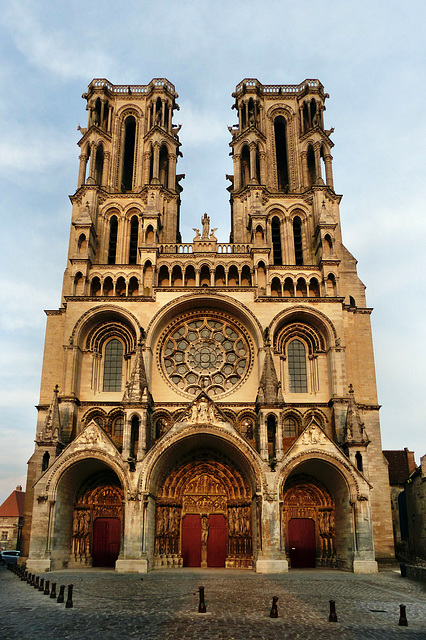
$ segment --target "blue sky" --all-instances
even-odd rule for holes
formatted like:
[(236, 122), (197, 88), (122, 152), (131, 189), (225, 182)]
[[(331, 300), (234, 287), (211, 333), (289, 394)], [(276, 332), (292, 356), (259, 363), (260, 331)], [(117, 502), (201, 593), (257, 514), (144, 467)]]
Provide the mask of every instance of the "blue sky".
[(78, 171), (78, 125), (86, 125), (85, 103), (80, 97), (93, 77), (105, 77), (115, 84), (146, 84), (154, 77), (165, 77), (177, 86), (180, 108), (173, 121), (184, 124), (180, 133), (184, 157), (178, 162), (178, 172), (186, 174), (182, 199), (182, 236), (189, 242), (204, 210), (209, 214), (220, 240), (227, 241), (230, 227), (226, 173), (232, 173), (227, 126), (235, 122), (231, 93), (244, 77), (256, 77), (264, 84), (298, 84), (306, 78), (319, 78), (330, 95), (325, 116), (326, 128), (335, 127), (333, 157), (335, 191), (343, 195), (341, 214), (344, 243), (359, 261), (358, 272), (367, 287), (367, 304), (375, 308), (372, 318), (383, 444), (387, 449), (409, 447), (419, 457), (426, 453), (425, 424), (425, 322), (424, 280), (426, 228), (425, 217), (425, 40), (426, 4), (421, 1), (366, 0), (357, 1), (267, 0), (263, 2), (209, 0), (154, 3), (143, 1), (87, 3), (75, 0), (60, 3), (49, 0), (10, 0), (0, 13), (0, 202), (2, 211), (0, 321), (0, 503), (26, 476), (26, 463), (33, 450), (45, 327), (44, 309), (58, 308), (66, 259), (71, 209), (68, 196), (75, 191)]

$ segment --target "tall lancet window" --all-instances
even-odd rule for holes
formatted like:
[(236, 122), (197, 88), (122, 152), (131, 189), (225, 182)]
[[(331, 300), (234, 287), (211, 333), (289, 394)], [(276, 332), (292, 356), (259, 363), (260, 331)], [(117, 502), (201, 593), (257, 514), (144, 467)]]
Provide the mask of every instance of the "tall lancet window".
[(303, 265), (303, 257), (302, 234), (302, 227), (301, 220), (297, 215), (293, 220), (293, 236), (294, 240), (295, 262), (296, 265)]
[(124, 152), (122, 172), (122, 183), (121, 187), (123, 192), (132, 191), (133, 185), (134, 158), (135, 152), (136, 122), (134, 116), (128, 116), (125, 121), (124, 146)]
[(282, 116), (278, 116), (274, 122), (275, 144), (277, 169), (278, 187), (279, 190), (288, 191), (289, 187), (288, 157), (287, 150), (286, 119)]
[(116, 339), (112, 339), (105, 345), (104, 361), (103, 392), (114, 392), (121, 391), (123, 351), (123, 347), (121, 342)]
[(272, 220), (271, 226), (271, 230), (273, 251), (273, 255), (274, 265), (283, 265), (282, 256), (281, 233), (280, 222), (279, 218), (275, 216)]
[(115, 264), (116, 262), (117, 239), (118, 231), (118, 221), (116, 216), (112, 216), (110, 220), (110, 232), (109, 236), (108, 257), (108, 264)]
[(288, 347), (288, 361), (289, 383), (289, 391), (292, 393), (307, 393), (307, 379), (306, 356), (306, 350), (304, 344), (299, 340), (296, 339), (291, 341)]
[(129, 264), (136, 264), (137, 262), (138, 239), (139, 225), (138, 217), (135, 214), (131, 219), (130, 228), (130, 232), (129, 255)]

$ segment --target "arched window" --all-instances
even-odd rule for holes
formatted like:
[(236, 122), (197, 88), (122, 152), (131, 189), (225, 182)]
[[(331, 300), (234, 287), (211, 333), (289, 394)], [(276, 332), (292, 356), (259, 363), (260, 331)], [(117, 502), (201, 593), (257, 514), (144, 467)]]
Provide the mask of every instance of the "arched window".
[(356, 464), (358, 471), (363, 472), (363, 462), (362, 455), (358, 450), (355, 455)]
[(279, 190), (288, 191), (289, 185), (288, 159), (287, 152), (286, 129), (286, 119), (282, 116), (278, 116), (274, 122), (275, 145), (277, 169), (278, 187)]
[(302, 239), (301, 220), (297, 215), (293, 220), (293, 236), (294, 240), (295, 262), (296, 265), (303, 265), (303, 254)]
[(123, 345), (118, 339), (112, 339), (105, 345), (104, 360), (103, 392), (114, 392), (121, 391), (122, 372), (123, 350)]
[(308, 149), (307, 158), (307, 164), (310, 181), (309, 187), (311, 187), (315, 184), (316, 180), (315, 154), (312, 145), (309, 145)]
[(101, 143), (96, 150), (95, 163), (95, 181), (97, 185), (102, 185), (102, 180), (104, 161), (104, 153), (103, 146)]
[(288, 361), (289, 383), (289, 391), (292, 393), (307, 393), (307, 379), (306, 356), (306, 352), (304, 344), (299, 340), (295, 339), (290, 342), (288, 346)]
[(133, 416), (131, 422), (131, 427), (130, 450), (130, 457), (137, 459), (137, 455), (139, 436), (139, 429), (140, 421), (138, 416)]
[(129, 255), (129, 264), (137, 264), (138, 235), (139, 229), (139, 222), (138, 218), (135, 214), (131, 219), (130, 228), (130, 232)]
[(268, 448), (268, 452), (269, 458), (274, 458), (276, 453), (276, 420), (275, 416), (271, 415), (267, 419), (267, 432)]
[(272, 220), (271, 227), (274, 265), (283, 265), (282, 256), (281, 237), (280, 222), (279, 218), (275, 215)]
[(115, 215), (111, 217), (110, 222), (109, 247), (108, 245), (108, 264), (115, 264), (116, 260), (117, 243), (118, 227), (118, 220)]
[(47, 470), (49, 466), (50, 456), (49, 452), (46, 451), (43, 456), (42, 463), (42, 471), (43, 471)]
[(285, 417), (283, 426), (284, 432), (284, 437), (295, 437), (297, 434), (297, 425), (295, 420), (291, 417)]
[(133, 183), (134, 158), (135, 152), (136, 122), (135, 118), (132, 116), (128, 116), (125, 121), (124, 146), (124, 152), (122, 174), (122, 192), (132, 191)]
[(159, 157), (159, 179), (161, 184), (166, 188), (168, 187), (169, 169), (169, 163), (168, 150), (164, 143), (161, 147)]
[(250, 181), (250, 153), (248, 145), (244, 145), (241, 154), (241, 184), (243, 188), (248, 185)]
[(118, 416), (113, 422), (112, 429), (112, 436), (115, 438), (120, 438), (123, 436), (124, 426), (124, 419), (122, 416)]

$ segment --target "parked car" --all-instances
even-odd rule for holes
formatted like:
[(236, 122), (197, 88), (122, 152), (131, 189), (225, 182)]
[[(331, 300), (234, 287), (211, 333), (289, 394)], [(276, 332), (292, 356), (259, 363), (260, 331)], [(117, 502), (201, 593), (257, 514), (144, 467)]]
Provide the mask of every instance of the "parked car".
[(7, 564), (17, 564), (17, 560), (20, 554), (20, 550), (9, 550), (5, 551), (1, 551), (0, 556), (0, 564), (4, 565)]

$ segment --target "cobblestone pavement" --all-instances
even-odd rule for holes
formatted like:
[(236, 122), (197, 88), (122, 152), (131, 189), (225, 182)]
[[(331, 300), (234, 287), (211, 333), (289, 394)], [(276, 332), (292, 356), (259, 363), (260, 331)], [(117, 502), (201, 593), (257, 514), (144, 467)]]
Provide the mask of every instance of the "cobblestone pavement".
[[(73, 607), (69, 609), (31, 587), (5, 568), (0, 567), (0, 636), (1, 640), (42, 639), (111, 640), (126, 638), (169, 640), (201, 639), (206, 640), (320, 640), (334, 638), (341, 640), (399, 639), (426, 640), (426, 585), (401, 578), (398, 572), (390, 571), (365, 576), (329, 570), (295, 570), (281, 575), (257, 575), (249, 571), (188, 569), (180, 570), (159, 570), (146, 574), (117, 574), (109, 570), (87, 570), (52, 572), (41, 576), (60, 585), (74, 584)], [(206, 614), (198, 614), (198, 588), (205, 586)], [(328, 623), (329, 599), (336, 601), (337, 623)], [(400, 603), (406, 605), (408, 627), (398, 627)], [(273, 595), (278, 596), (278, 619), (270, 619), (269, 614)]]

